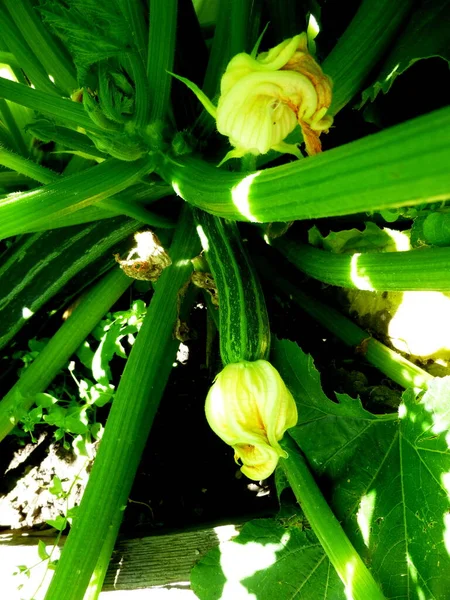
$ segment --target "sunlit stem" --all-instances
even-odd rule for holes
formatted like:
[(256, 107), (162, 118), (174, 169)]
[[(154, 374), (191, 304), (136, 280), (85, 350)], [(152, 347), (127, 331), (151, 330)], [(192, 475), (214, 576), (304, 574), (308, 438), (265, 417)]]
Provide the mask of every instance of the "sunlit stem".
[(123, 513), (144, 446), (171, 370), (178, 344), (173, 335), (179, 301), (179, 291), (190, 278), (192, 271), (191, 258), (199, 253), (199, 245), (193, 224), (185, 208), (180, 218), (170, 252), (172, 263), (163, 273), (158, 282), (144, 321), (132, 349), (113, 402), (96, 459), (81, 503), (65, 545), (56, 571), (46, 596), (46, 600), (82, 600), (101, 555), (106, 551), (103, 545), (111, 524), (117, 517), (117, 513)]
[(282, 443), (283, 448), (288, 452), (288, 458), (281, 458), (279, 463), (284, 472), (300, 506), (309, 522), (314, 532), (344, 585), (347, 600), (383, 600), (384, 596), (366, 566), (353, 546), (323, 496), (301, 454), (290, 436), (286, 435)]
[(367, 361), (372, 364), (388, 377), (406, 389), (412, 387), (419, 389), (425, 389), (434, 378), (425, 371), (396, 352), (375, 339), (367, 332), (359, 327), (349, 319), (331, 307), (314, 298), (308, 296), (295, 285), (279, 274), (274, 267), (265, 260), (260, 258), (255, 260), (256, 265), (262, 277), (268, 280), (271, 284), (285, 293), (308, 314), (318, 321), (345, 344), (352, 347), (363, 355)]
[[(300, 219), (320, 218), (377, 211), (445, 200), (450, 196), (448, 165), (450, 161), (450, 148), (448, 141), (450, 130), (450, 108), (444, 108), (310, 158), (254, 173), (245, 197), (236, 198), (236, 193), (243, 178), (242, 174), (225, 171), (193, 157), (178, 157), (174, 162), (167, 157), (158, 165), (159, 173), (174, 189), (186, 201), (208, 212), (233, 220), (267, 222), (285, 222)], [(250, 209), (245, 214), (239, 209), (238, 200)]]
[(429, 248), (397, 252), (339, 254), (298, 243), (284, 237), (274, 241), (274, 246), (279, 249), (286, 258), (299, 269), (312, 277), (328, 284), (355, 289), (389, 291), (437, 291), (446, 292), (450, 291), (450, 273), (448, 267), (450, 263), (450, 248)]

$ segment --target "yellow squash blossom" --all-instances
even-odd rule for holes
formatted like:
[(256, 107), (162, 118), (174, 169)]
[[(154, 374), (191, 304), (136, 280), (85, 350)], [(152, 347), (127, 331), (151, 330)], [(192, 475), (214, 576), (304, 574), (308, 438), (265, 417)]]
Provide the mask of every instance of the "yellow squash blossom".
[(255, 57), (245, 53), (238, 54), (230, 61), (221, 81), (220, 96), (217, 109), (196, 86), (184, 78), (180, 78), (193, 90), (206, 109), (216, 120), (218, 132), (228, 137), (233, 148), (222, 162), (233, 157), (241, 157), (248, 153), (255, 155), (266, 154), (270, 149), (302, 157), (296, 144), (289, 144), (284, 141), (299, 123), (308, 155), (316, 154), (321, 151), (320, 133), (328, 131), (334, 119), (326, 114), (332, 99), (332, 86), (330, 78), (325, 75), (308, 50), (308, 35), (304, 32), (294, 37), (286, 40), (270, 50)]
[(298, 416), (295, 402), (278, 372), (267, 360), (243, 361), (226, 365), (218, 375), (207, 396), (205, 410), (209, 425), (217, 435), (234, 449), (236, 461), (242, 461), (241, 471), (249, 478), (253, 480), (265, 479), (272, 474), (277, 465), (279, 457), (286, 457), (286, 453), (279, 444), (286, 430), (296, 425)]

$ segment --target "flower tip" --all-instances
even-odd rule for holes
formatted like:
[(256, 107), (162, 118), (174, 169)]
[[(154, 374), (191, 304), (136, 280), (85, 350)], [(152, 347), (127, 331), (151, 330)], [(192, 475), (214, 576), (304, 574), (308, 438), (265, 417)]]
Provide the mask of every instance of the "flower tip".
[(218, 375), (206, 398), (205, 411), (208, 422), (214, 432), (235, 450), (235, 460), (242, 463), (241, 471), (250, 479), (259, 480), (269, 477), (275, 469), (280, 457), (286, 458), (287, 454), (279, 444), (286, 430), (296, 425), (298, 416), (295, 402), (278, 372), (268, 361), (260, 360), (254, 362), (244, 361), (227, 365)]

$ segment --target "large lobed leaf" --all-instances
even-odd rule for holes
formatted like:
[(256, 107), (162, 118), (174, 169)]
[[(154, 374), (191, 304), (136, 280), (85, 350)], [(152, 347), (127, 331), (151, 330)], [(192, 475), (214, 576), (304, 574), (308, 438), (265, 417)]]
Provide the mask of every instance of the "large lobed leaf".
[(201, 600), (237, 600), (243, 598), (257, 598), (261, 600), (300, 598), (304, 600), (345, 600), (344, 588), (313, 532), (303, 528), (303, 520), (294, 514), (290, 518), (268, 519), (259, 519), (246, 523), (238, 536), (230, 541), (224, 542), (207, 554), (192, 570), (191, 579), (192, 589)]
[(448, 401), (450, 378), (435, 379), (419, 402), (411, 390), (405, 391), (398, 415), (375, 416), (364, 410), (360, 402), (345, 395), (337, 395), (338, 402), (333, 402), (324, 395), (320, 385), (320, 378), (311, 358), (303, 353), (295, 343), (284, 341), (274, 343), (274, 362), (297, 400), (299, 413), (299, 423), (290, 433), (307, 457), (312, 469), (331, 484), (330, 503), (350, 538), (380, 584), (387, 598), (440, 600), (448, 597), (450, 586), (450, 543), (448, 535), (450, 453), (449, 446), (450, 411)]

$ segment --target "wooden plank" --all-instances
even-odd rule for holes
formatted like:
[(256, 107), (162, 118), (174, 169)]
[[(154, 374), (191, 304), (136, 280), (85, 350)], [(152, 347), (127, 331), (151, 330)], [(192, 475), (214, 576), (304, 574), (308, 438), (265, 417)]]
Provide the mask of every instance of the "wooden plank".
[[(196, 597), (190, 589), (190, 572), (195, 563), (207, 552), (223, 541), (227, 541), (237, 535), (242, 525), (225, 525), (204, 529), (164, 535), (156, 535), (131, 539), (119, 539), (115, 548), (100, 596), (100, 600), (141, 600), (151, 600), (165, 597), (170, 592), (170, 600), (192, 600)], [(37, 600), (43, 600), (53, 572), (45, 573), (45, 565), (39, 565), (32, 570), (30, 579), (12, 575), (19, 565), (31, 566), (39, 562), (36, 548), (40, 538), (45, 541), (49, 553), (56, 538), (48, 536), (48, 532), (35, 532), (25, 535), (14, 531), (0, 533), (0, 571), (2, 582), (2, 597), (14, 600), (31, 597)], [(45, 576), (45, 582), (36, 594), (36, 589)], [(19, 592), (16, 587), (22, 582), (24, 586)]]

